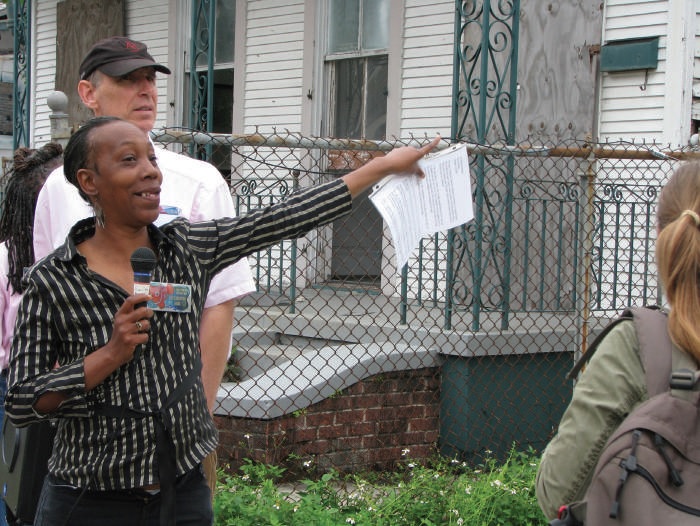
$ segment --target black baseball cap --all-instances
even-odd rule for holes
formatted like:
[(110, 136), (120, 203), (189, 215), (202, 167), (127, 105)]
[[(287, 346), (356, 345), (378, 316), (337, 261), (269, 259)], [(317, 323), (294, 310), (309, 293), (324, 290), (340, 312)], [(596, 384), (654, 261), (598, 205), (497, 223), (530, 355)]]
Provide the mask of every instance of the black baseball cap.
[(142, 67), (152, 67), (157, 71), (167, 74), (171, 73), (170, 69), (163, 65), (156, 62), (148, 52), (145, 44), (125, 37), (115, 36), (100, 40), (93, 45), (84, 58), (80, 67), (80, 78), (85, 81), (95, 70), (99, 70), (107, 75), (114, 77), (120, 77)]

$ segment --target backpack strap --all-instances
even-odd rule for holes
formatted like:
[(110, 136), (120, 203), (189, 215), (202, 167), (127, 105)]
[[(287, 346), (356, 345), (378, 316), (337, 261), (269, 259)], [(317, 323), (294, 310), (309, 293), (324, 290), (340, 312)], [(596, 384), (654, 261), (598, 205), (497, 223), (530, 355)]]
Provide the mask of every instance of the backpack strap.
[[(671, 356), (673, 346), (667, 328), (667, 315), (657, 306), (652, 305), (645, 307), (631, 307), (624, 310), (620, 316), (610, 322), (598, 335), (575, 364), (567, 375), (567, 379), (573, 380), (590, 360), (605, 337), (622, 321), (633, 320), (639, 343), (640, 355), (646, 376), (647, 389), (650, 396), (668, 389), (671, 370)], [(668, 348), (668, 352), (657, 352), (662, 348)]]
[(614, 319), (601, 331), (587, 348), (566, 376), (567, 379), (571, 380), (575, 379), (583, 368), (590, 360), (601, 343), (613, 328), (615, 328), (620, 322), (633, 319), (633, 315), (627, 308), (620, 316)]
[(672, 366), (673, 345), (667, 327), (667, 315), (657, 308), (641, 307), (643, 308), (631, 308), (624, 311), (632, 314), (639, 344), (639, 354), (645, 371), (647, 390), (649, 397), (669, 390)]

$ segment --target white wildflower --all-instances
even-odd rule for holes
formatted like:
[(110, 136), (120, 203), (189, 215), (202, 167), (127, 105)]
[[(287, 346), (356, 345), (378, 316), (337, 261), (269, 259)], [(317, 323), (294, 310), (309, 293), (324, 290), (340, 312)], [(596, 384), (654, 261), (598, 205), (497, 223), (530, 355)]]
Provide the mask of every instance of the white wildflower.
[(410, 454), (410, 449), (406, 448), (402, 450), (401, 454), (402, 456), (406, 456), (409, 452)]
[(352, 525), (356, 524), (356, 521), (352, 518), (347, 518), (345, 522)]

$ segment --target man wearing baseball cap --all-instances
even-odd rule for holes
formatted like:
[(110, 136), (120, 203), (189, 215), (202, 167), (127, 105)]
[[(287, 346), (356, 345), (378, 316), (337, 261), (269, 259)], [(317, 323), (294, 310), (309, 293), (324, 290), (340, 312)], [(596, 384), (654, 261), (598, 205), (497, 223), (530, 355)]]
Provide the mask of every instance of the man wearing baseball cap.
[[(119, 35), (98, 41), (88, 52), (80, 65), (78, 91), (82, 101), (96, 116), (116, 116), (132, 122), (148, 135), (156, 121), (157, 103), (156, 73), (171, 74), (170, 69), (154, 60), (143, 43)], [(156, 147), (157, 163), (164, 177), (160, 196), (161, 214), (155, 224), (161, 225), (179, 216), (187, 218), (192, 222), (235, 215), (229, 187), (218, 171), (211, 164)], [(231, 348), (231, 334), (236, 299), (255, 290), (255, 284), (245, 258), (217, 275), (212, 282), (200, 325), (200, 344), (202, 360), (202, 382), (209, 409), (213, 413), (218, 390)], [(75, 187), (67, 182), (61, 167), (50, 175), (37, 200), (34, 228), (34, 246), (36, 259), (43, 257), (64, 243), (69, 229), (79, 220), (93, 215), (93, 211), (79, 195)], [(210, 487), (213, 491), (216, 475), (216, 456), (213, 452), (203, 463)], [(149, 492), (159, 488), (147, 488)]]
[(146, 45), (125, 37), (112, 37), (96, 42), (81, 63), (79, 75), (81, 80), (88, 80), (91, 74), (98, 69), (103, 73), (112, 77), (120, 77), (143, 67), (151, 67), (156, 71), (167, 74), (171, 73), (170, 69), (163, 65), (156, 63), (152, 56), (148, 53)]

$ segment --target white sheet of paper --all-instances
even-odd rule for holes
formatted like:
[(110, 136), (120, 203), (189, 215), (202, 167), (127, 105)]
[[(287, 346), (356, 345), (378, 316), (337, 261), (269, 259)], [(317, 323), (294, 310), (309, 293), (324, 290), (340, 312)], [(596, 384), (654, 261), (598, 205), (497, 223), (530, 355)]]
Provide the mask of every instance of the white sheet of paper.
[(397, 268), (401, 270), (423, 237), (464, 224), (474, 218), (468, 158), (466, 144), (458, 144), (436, 154), (422, 159), (419, 163), (426, 177), (410, 176), (389, 176), (375, 187), (369, 197), (389, 227), (395, 248)]

